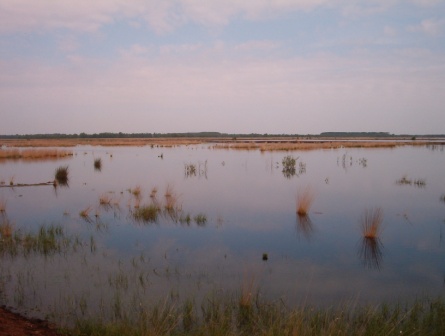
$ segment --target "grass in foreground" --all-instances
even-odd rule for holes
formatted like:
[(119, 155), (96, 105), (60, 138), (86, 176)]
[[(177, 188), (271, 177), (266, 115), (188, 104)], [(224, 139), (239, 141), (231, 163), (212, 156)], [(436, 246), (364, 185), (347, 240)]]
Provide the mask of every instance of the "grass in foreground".
[(101, 320), (78, 320), (73, 328), (65, 330), (66, 334), (75, 336), (110, 335), (261, 335), (387, 335), (445, 335), (445, 303), (442, 299), (419, 301), (409, 305), (386, 305), (357, 307), (344, 305), (336, 308), (323, 308), (319, 309), (308, 306), (288, 310), (282, 303), (259, 302), (258, 296), (252, 296), (247, 306), (239, 299), (223, 299), (208, 297), (199, 306), (192, 300), (188, 300), (182, 304), (166, 301), (160, 303), (149, 309), (140, 309), (134, 319), (124, 313), (119, 319), (108, 322)]

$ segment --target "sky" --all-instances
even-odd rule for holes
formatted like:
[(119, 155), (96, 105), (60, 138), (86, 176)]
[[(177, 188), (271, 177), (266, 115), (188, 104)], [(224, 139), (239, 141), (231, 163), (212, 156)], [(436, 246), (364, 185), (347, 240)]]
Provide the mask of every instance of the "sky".
[(388, 132), (396, 134), (445, 134), (445, 0), (100, 0), (0, 0), (0, 134), (139, 132), (156, 133), (214, 131), (228, 133), (309, 134), (334, 131), (367, 132)]

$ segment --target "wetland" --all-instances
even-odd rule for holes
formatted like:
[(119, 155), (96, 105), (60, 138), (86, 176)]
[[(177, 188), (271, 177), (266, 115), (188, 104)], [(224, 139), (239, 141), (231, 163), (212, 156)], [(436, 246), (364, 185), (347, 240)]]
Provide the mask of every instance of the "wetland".
[[(20, 313), (47, 319), (68, 327), (81, 320), (113, 321), (134, 316), (156, 305), (167, 306), (166, 301), (180, 304), (208, 302), (210, 297), (235, 297), (247, 307), (252, 297), (290, 308), (309, 306), (326, 308), (349, 304), (361, 306), (403, 302), (414, 303), (417, 299), (443, 297), (445, 286), (445, 245), (443, 234), (445, 227), (445, 152), (442, 144), (374, 146), (334, 146), (316, 149), (300, 148), (260, 148), (258, 144), (236, 145), (192, 141), (188, 143), (151, 143), (132, 146), (79, 144), (72, 147), (53, 147), (60, 155), (36, 159), (5, 155), (0, 161), (0, 303)], [(38, 147), (23, 147), (20, 152), (45, 149)], [(58, 182), (57, 174), (65, 169), (66, 177)], [(0, 151), (10, 151), (12, 147), (4, 146)]]

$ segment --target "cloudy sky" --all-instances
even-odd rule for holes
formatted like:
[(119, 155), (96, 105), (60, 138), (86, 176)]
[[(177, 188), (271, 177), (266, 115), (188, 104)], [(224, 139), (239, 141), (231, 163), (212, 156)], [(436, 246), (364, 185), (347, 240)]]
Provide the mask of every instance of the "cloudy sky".
[(417, 134), (445, 133), (445, 0), (56, 0), (0, 0), (0, 134), (128, 132), (178, 132), (215, 131), (233, 133), (284, 133), (315, 134), (326, 131), (381, 131)]

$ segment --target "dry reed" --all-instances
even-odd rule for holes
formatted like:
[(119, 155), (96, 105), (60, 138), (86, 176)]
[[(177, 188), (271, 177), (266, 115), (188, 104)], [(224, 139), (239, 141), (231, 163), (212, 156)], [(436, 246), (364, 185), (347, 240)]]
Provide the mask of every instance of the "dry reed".
[(362, 215), (360, 220), (362, 232), (363, 237), (369, 239), (375, 239), (379, 237), (381, 230), (381, 225), (383, 221), (383, 212), (381, 208), (377, 207), (372, 209), (365, 209)]
[(314, 200), (315, 196), (314, 192), (311, 187), (307, 186), (307, 187), (298, 191), (297, 196), (297, 214), (300, 216), (307, 216), (310, 209)]
[(6, 200), (2, 199), (0, 199), (0, 211), (1, 213), (6, 212), (6, 202), (7, 204)]

